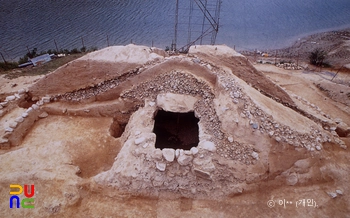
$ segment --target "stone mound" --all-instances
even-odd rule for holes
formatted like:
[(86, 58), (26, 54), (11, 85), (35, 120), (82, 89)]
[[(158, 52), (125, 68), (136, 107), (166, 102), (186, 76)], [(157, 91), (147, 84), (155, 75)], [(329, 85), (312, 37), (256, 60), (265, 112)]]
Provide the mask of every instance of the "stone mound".
[[(30, 129), (38, 119), (46, 119), (51, 116), (76, 117), (104, 117), (111, 118), (110, 136), (118, 138), (121, 147), (111, 167), (88, 176), (92, 184), (104, 187), (114, 187), (120, 191), (137, 195), (200, 198), (208, 198), (229, 196), (256, 189), (259, 182), (271, 180), (280, 184), (292, 185), (309, 183), (314, 171), (305, 170), (304, 174), (295, 175), (304, 166), (299, 160), (309, 161), (311, 157), (321, 157), (324, 153), (324, 147), (336, 145), (346, 148), (345, 143), (339, 138), (331, 120), (323, 120), (307, 113), (296, 105), (292, 98), (281, 88), (268, 79), (260, 72), (243, 56), (225, 46), (192, 46), (187, 55), (170, 56), (162, 50), (141, 46), (129, 45), (111, 47), (89, 54), (60, 68), (39, 81), (28, 90), (23, 90), (1, 103), (1, 117), (19, 105), (33, 104), (18, 114), (13, 123), (7, 125), (0, 142), (3, 149), (10, 149), (20, 145)], [(161, 111), (171, 113), (162, 118), (159, 135), (154, 131), (157, 114)], [(161, 148), (156, 148), (156, 142), (163, 136)], [(193, 118), (183, 118), (181, 114), (190, 114)], [(318, 179), (319, 182), (329, 181), (327, 177)], [(325, 125), (333, 126), (325, 131)], [(197, 130), (189, 125), (195, 123)], [(342, 129), (348, 130), (346, 124)]]

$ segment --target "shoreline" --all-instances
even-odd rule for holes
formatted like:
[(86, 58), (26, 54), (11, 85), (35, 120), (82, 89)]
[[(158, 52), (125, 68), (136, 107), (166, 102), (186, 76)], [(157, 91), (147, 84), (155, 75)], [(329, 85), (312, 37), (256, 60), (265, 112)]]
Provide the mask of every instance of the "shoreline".
[[(308, 57), (311, 52), (318, 48), (328, 53), (326, 60), (330, 65), (332, 70), (337, 70), (343, 67), (342, 71), (346, 72), (350, 72), (350, 25), (346, 25), (341, 27), (334, 29), (332, 27), (330, 31), (314, 31), (317, 33), (311, 34), (301, 34), (305, 37), (298, 37), (298, 39), (293, 42), (289, 42), (289, 46), (285, 46), (282, 48), (272, 49), (246, 50), (241, 50), (237, 49), (237, 51), (248, 57), (252, 58), (253, 56), (253, 61), (256, 62), (256, 58), (263, 58), (259, 55), (268, 54), (268, 57), (272, 58), (276, 58), (280, 61), (285, 61), (295, 63), (299, 61), (307, 63), (309, 62)], [(12, 70), (0, 70), (0, 71), (3, 74)], [(50, 49), (48, 50), (54, 51), (54, 49)], [(346, 26), (348, 28), (343, 28)], [(2, 63), (4, 61), (0, 61)]]
[(280, 59), (286, 62), (296, 63), (297, 62), (304, 62), (309, 63), (309, 54), (317, 49), (323, 50), (326, 54), (325, 63), (327, 63), (331, 68), (336, 69), (343, 67), (348, 69), (344, 71), (349, 71), (350, 61), (350, 27), (345, 29), (328, 31), (329, 32), (322, 32), (313, 34), (300, 38), (289, 46), (284, 48), (276, 49), (271, 49), (252, 51), (242, 50), (241, 53), (249, 57), (254, 57), (254, 61), (257, 58), (263, 58), (258, 56), (266, 55), (270, 58)]

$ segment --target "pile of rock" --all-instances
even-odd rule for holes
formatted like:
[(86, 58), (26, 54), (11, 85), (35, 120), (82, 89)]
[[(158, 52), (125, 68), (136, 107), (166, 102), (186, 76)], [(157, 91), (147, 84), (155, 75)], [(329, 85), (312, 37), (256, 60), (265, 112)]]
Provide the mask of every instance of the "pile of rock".
[(294, 63), (276, 63), (276, 66), (280, 68), (282, 68), (288, 70), (302, 70), (303, 68), (301, 66)]
[(156, 60), (158, 61), (152, 61), (148, 62), (141, 67), (138, 67), (134, 69), (124, 73), (120, 76), (116, 78), (112, 79), (106, 80), (95, 85), (91, 85), (88, 87), (80, 89), (75, 91), (57, 95), (52, 97), (52, 99), (56, 101), (59, 100), (63, 100), (67, 101), (76, 102), (96, 96), (116, 87), (127, 79), (129, 79), (141, 73), (147, 68), (156, 64), (160, 64), (161, 60)]
[[(43, 97), (42, 99), (34, 104), (30, 107), (18, 117), (13, 120), (9, 125), (10, 126), (5, 127), (0, 138), (0, 149), (8, 149), (12, 146), (17, 146), (23, 138), (26, 132), (32, 125), (39, 115), (42, 118), (47, 117), (47, 113), (40, 110), (40, 107), (46, 103), (50, 103), (50, 97)], [(14, 101), (21, 99), (28, 91), (20, 89), (15, 95), (7, 97), (5, 102), (0, 103), (2, 107), (6, 106)]]
[[(324, 130), (329, 131), (332, 135), (334, 138), (335, 136), (334, 141), (338, 144), (343, 148), (346, 149), (347, 147), (344, 142), (340, 139), (339, 140), (339, 136), (346, 137), (349, 133), (350, 135), (350, 127), (347, 126), (342, 120), (338, 118), (332, 119), (329, 115), (325, 113), (317, 106), (308, 101), (304, 98), (301, 97), (294, 94), (290, 95), (311, 109), (316, 113), (321, 115), (327, 119), (322, 119), (314, 120), (317, 122), (321, 124)], [(328, 139), (326, 141), (330, 142), (332, 140), (328, 137), (324, 137)]]
[[(205, 129), (210, 135), (215, 136), (212, 140), (217, 145), (217, 153), (221, 156), (226, 158), (240, 161), (246, 164), (251, 164), (254, 159), (251, 154), (254, 152), (250, 145), (241, 144), (235, 141), (228, 143), (225, 136), (221, 130), (220, 121), (216, 114), (213, 104), (214, 95), (210, 87), (206, 85), (204, 81), (199, 81), (191, 75), (184, 72), (173, 71), (157, 77), (150, 81), (144, 82), (135, 88), (122, 93), (122, 97), (127, 98), (137, 98), (141, 99), (148, 98), (156, 98), (157, 93), (175, 93), (202, 97), (195, 105), (195, 110), (203, 123)], [(309, 134), (301, 134), (294, 130), (292, 130), (287, 126), (282, 125), (272, 119), (272, 117), (267, 115), (253, 103), (249, 97), (244, 94), (241, 87), (228, 75), (223, 71), (215, 70), (220, 82), (225, 90), (230, 93), (233, 104), (244, 104), (244, 109), (240, 112), (240, 117), (248, 119), (252, 129), (268, 135), (280, 143), (286, 143), (298, 147), (304, 147), (311, 151), (322, 149), (322, 143), (332, 140), (328, 136), (323, 134), (316, 129)], [(200, 59), (196, 58), (197, 62), (206, 67), (207, 63), (201, 61)]]
[[(318, 150), (318, 151), (322, 149), (322, 142), (329, 142), (331, 139), (326, 134), (322, 134), (320, 130), (314, 129), (308, 134), (301, 134), (294, 130), (291, 130), (290, 127), (283, 125), (274, 120), (273, 120), (272, 116), (269, 116), (252, 102), (251, 99), (242, 92), (242, 89), (227, 73), (220, 71), (216, 72), (223, 76), (219, 76), (219, 81), (222, 85), (226, 91), (230, 92), (231, 99), (234, 103), (238, 103), (238, 100), (243, 101), (240, 103), (244, 104), (243, 109), (240, 114), (241, 118), (249, 119), (249, 123), (252, 129), (259, 131), (263, 134), (267, 134), (278, 142), (280, 143), (284, 142), (297, 147), (304, 147), (311, 151)], [(317, 106), (310, 105), (319, 110), (320, 110)], [(229, 147), (234, 150), (235, 146), (234, 146)], [(226, 154), (227, 154), (228, 150), (224, 150)], [(229, 153), (233, 153), (230, 150)], [(251, 149), (249, 152), (251, 153)]]

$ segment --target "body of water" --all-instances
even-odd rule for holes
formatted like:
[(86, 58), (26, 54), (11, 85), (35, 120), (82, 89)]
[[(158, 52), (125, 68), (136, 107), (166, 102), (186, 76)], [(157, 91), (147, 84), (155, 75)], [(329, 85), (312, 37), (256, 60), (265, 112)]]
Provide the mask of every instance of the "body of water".
[[(151, 46), (153, 41), (154, 46), (164, 48), (171, 45), (174, 35), (175, 0), (150, 0), (146, 1), (138, 0), (73, 0), (0, 0), (0, 51), (8, 60), (15, 60), (27, 52), (27, 45), (30, 50), (36, 48), (40, 51), (55, 48), (54, 39), (59, 48), (81, 48), (83, 43), (88, 48), (94, 46), (101, 48), (111, 45), (125, 45), (131, 42), (144, 45)], [(220, 17), (220, 26), (216, 44), (225, 44), (238, 49), (254, 49), (279, 48), (290, 45), (296, 39), (307, 34), (350, 27), (350, 0), (264, 0), (222, 0), (222, 5)], [(180, 0), (179, 13), (179, 36), (178, 45), (187, 43), (188, 35), (187, 23), (189, 22), (190, 0)], [(201, 22), (200, 10), (194, 3), (192, 22), (198, 19), (198, 23), (193, 23), (191, 37), (195, 38), (200, 34)], [(215, 4), (216, 0), (207, 0), (209, 8)]]

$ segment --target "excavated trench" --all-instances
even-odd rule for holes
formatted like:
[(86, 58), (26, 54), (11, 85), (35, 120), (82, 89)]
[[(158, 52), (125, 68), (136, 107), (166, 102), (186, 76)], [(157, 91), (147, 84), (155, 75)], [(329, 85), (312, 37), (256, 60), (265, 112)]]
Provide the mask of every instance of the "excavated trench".
[(197, 146), (199, 142), (198, 133), (199, 135), (198, 125), (199, 119), (195, 117), (194, 112), (184, 113), (176, 113), (159, 110), (156, 115), (155, 118), (154, 130), (153, 131), (156, 135), (156, 140), (155, 147), (160, 149), (167, 148), (189, 150), (193, 147)]

